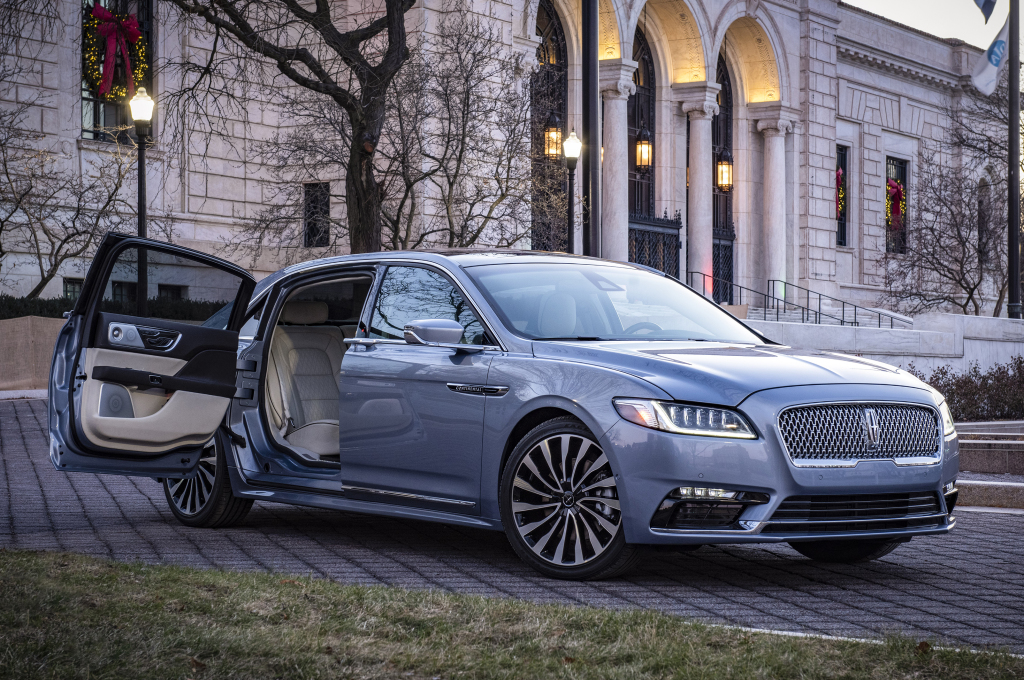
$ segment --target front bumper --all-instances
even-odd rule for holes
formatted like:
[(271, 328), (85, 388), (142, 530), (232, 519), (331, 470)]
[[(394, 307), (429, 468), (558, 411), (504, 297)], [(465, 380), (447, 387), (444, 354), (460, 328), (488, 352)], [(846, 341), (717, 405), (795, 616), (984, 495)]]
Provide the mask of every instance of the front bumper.
[[(605, 434), (607, 450), (615, 467), (627, 543), (652, 544), (768, 543), (813, 540), (872, 538), (907, 538), (918, 535), (948, 533), (955, 525), (955, 518), (948, 514), (942, 491), (944, 485), (955, 480), (960, 462), (956, 437), (944, 441), (942, 456), (935, 464), (900, 466), (889, 460), (864, 460), (851, 467), (797, 467), (784, 451), (776, 425), (779, 412), (791, 405), (819, 402), (860, 400), (913, 402), (931, 405), (929, 393), (914, 388), (862, 385), (789, 387), (762, 391), (746, 399), (739, 407), (760, 434), (757, 440), (732, 440), (671, 434), (641, 427), (625, 421), (616, 422)], [(785, 499), (795, 496), (816, 496), (915, 493), (921, 492), (938, 494), (938, 508), (928, 526), (864, 530), (865, 523), (857, 522), (857, 530), (829, 531), (789, 531), (776, 525), (767, 530), (773, 515)], [(769, 502), (746, 507), (735, 524), (719, 529), (652, 528), (652, 519), (666, 495), (678, 487), (716, 488), (768, 494)]]

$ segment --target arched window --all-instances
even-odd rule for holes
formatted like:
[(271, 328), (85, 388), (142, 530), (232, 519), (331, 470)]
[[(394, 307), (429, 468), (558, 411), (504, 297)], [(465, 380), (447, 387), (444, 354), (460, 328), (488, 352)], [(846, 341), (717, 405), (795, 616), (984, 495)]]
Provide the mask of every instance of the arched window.
[[(732, 287), (728, 284), (734, 281), (734, 244), (735, 236), (732, 211), (732, 193), (726, 188), (720, 187), (716, 184), (713, 189), (713, 276), (718, 280), (715, 284), (714, 299), (719, 302), (732, 303)], [(717, 66), (717, 81), (721, 86), (718, 98), (719, 113), (712, 119), (712, 144), (713, 156), (710, 160), (714, 169), (725, 154), (732, 156), (732, 145), (733, 93), (731, 79), (723, 56), (719, 55)]]
[(537, 17), (536, 34), (541, 40), (537, 50), (538, 67), (532, 76), (531, 85), (533, 206), (531, 240), (533, 250), (566, 250), (567, 244), (565, 169), (562, 160), (547, 159), (544, 154), (544, 129), (553, 113), (561, 120), (563, 139), (566, 133), (568, 86), (567, 53), (565, 33), (551, 0), (540, 0)]
[(654, 64), (650, 47), (642, 31), (637, 27), (634, 38), (632, 59), (639, 64), (633, 76), (636, 92), (628, 98), (627, 111), (629, 137), (628, 141), (629, 157), (629, 208), (631, 218), (655, 218), (654, 181), (654, 171), (642, 171), (638, 171), (636, 154), (637, 138), (642, 129), (647, 129), (652, 146), (651, 169), (652, 170), (657, 152), (655, 136), (655, 106), (656, 88)]

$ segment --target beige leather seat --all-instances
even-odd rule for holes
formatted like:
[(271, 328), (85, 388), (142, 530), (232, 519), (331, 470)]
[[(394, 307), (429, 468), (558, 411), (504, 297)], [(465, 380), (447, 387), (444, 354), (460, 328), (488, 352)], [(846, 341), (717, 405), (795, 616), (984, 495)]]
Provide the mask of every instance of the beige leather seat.
[(339, 455), (339, 387), (338, 383), (341, 362), (346, 346), (343, 341), (347, 334), (337, 326), (327, 325), (328, 304), (316, 301), (292, 301), (285, 304), (272, 340), (268, 370), (269, 411), (271, 419), (281, 438), (307, 459)]

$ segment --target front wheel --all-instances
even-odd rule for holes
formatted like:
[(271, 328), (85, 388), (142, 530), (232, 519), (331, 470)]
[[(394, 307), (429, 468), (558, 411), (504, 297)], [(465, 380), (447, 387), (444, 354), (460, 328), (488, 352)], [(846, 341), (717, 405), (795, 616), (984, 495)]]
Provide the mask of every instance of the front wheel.
[(609, 578), (620, 574), (632, 567), (638, 556), (636, 548), (626, 544), (622, 528), (623, 520), (615, 478), (608, 459), (587, 428), (575, 418), (561, 417), (546, 422), (533, 429), (514, 449), (503, 472), (499, 498), (502, 521), (508, 539), (521, 559), (543, 575), (561, 579), (582, 580)]
[(904, 541), (897, 540), (825, 540), (821, 541), (797, 542), (790, 543), (791, 547), (803, 555), (815, 561), (850, 564), (868, 561), (880, 558), (890, 553)]
[(245, 517), (252, 505), (252, 500), (234, 497), (228, 475), (226, 458), (221, 437), (216, 436), (203, 448), (195, 476), (184, 479), (164, 479), (163, 483), (166, 499), (171, 511), (180, 522), (188, 526), (213, 528), (230, 526), (238, 523)]

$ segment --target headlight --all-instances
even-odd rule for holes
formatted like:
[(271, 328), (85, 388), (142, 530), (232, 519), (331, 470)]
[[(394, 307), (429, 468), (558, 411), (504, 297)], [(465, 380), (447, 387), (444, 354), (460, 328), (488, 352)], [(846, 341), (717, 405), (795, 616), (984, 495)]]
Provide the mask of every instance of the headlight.
[(673, 433), (704, 436), (745, 439), (756, 439), (756, 434), (747, 422), (740, 414), (727, 409), (698, 406), (653, 400), (625, 399), (614, 399), (613, 403), (620, 416), (629, 421), (641, 426)]
[(955, 427), (952, 416), (945, 399), (944, 395), (932, 386), (931, 390), (936, 400), (942, 421), (943, 433), (944, 437), (950, 436), (956, 434)]
[(951, 413), (946, 402), (943, 398), (938, 407), (942, 420), (944, 436), (956, 435), (955, 426), (951, 414)]

